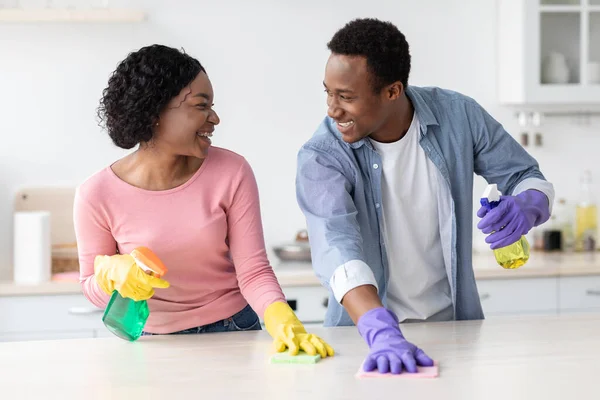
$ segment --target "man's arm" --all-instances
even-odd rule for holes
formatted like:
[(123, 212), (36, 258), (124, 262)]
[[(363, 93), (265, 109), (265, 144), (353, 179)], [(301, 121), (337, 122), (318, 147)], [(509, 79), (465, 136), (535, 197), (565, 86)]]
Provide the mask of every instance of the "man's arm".
[[(391, 311), (382, 306), (378, 293), (377, 283), (373, 273), (365, 261), (362, 248), (362, 238), (356, 216), (357, 211), (351, 195), (353, 191), (353, 176), (345, 176), (342, 160), (336, 159), (335, 155), (321, 149), (310, 149), (305, 147), (299, 152), (297, 183), (297, 195), (299, 204), (307, 220), (314, 269), (323, 284), (331, 289), (337, 301), (341, 303), (355, 323), (360, 334), (369, 346), (369, 352), (363, 364), (364, 371), (377, 370), (381, 373), (401, 373), (403, 369), (411, 373), (417, 372), (417, 365), (431, 366), (435, 363), (424, 351), (405, 339), (400, 329), (397, 316)], [(347, 166), (346, 171), (353, 170)]]
[(344, 307), (355, 324), (357, 323), (361, 316), (365, 314), (368, 311), (379, 307), (383, 307), (378, 295), (377, 288), (372, 285), (363, 285), (355, 288), (346, 293), (346, 294), (343, 298), (341, 303)]
[(537, 162), (487, 111), (474, 101), (467, 101), (465, 104), (467, 117), (470, 125), (473, 137), (474, 165), (474, 172), (485, 178), (488, 183), (496, 183), (503, 194), (515, 196), (527, 190), (533, 189), (544, 193), (548, 200), (549, 211), (551, 212), (555, 195), (553, 185), (547, 181), (540, 170)]
[(382, 306), (378, 293), (377, 283), (373, 273), (364, 260), (362, 238), (356, 216), (357, 212), (351, 193), (353, 189), (352, 176), (346, 176), (349, 166), (343, 167), (343, 161), (324, 150), (304, 147), (300, 151), (298, 157), (298, 168), (296, 181), (297, 199), (300, 207), (306, 218), (314, 270), (324, 286), (331, 289), (336, 299), (347, 311), (355, 323), (368, 310)]
[(486, 241), (492, 249), (502, 248), (519, 240), (522, 235), (526, 235), (533, 227), (541, 225), (550, 218), (554, 197), (554, 189), (552, 184), (546, 181), (539, 169), (537, 161), (532, 157), (507, 133), (502, 126), (474, 101), (466, 104), (468, 118), (473, 136), (474, 150), (474, 171), (482, 176), (490, 183), (496, 183), (504, 195), (500, 205), (489, 212), (484, 206), (476, 213), (481, 219), (477, 226), (484, 234), (489, 234)]

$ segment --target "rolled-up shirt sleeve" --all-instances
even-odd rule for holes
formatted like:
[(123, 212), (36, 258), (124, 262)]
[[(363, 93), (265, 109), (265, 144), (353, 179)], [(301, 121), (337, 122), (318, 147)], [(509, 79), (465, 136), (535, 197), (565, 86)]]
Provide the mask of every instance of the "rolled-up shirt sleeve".
[(313, 268), (322, 285), (330, 289), (339, 303), (345, 294), (356, 287), (364, 285), (372, 285), (377, 288), (376, 280), (371, 269), (365, 261), (363, 253), (363, 243), (357, 218), (357, 210), (351, 195), (353, 178), (344, 174), (343, 161), (324, 149), (306, 145), (299, 151), (296, 184), (297, 201), (306, 219), (308, 234), (311, 246), (311, 255)]
[(365, 285), (372, 285), (379, 289), (374, 275), (372, 271), (366, 263), (360, 260), (351, 260), (336, 268), (329, 282), (332, 291), (339, 304), (345, 295), (354, 288)]
[(552, 213), (555, 195), (554, 187), (551, 183), (545, 180), (537, 178), (526, 178), (517, 184), (513, 190), (512, 195), (514, 196), (524, 191), (533, 189), (541, 192), (545, 194), (548, 198), (550, 214)]

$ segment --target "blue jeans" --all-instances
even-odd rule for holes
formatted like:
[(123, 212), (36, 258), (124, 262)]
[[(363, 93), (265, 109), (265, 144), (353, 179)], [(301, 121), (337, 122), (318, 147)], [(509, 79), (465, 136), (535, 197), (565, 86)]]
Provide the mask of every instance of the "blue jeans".
[[(169, 334), (190, 334), (213, 333), (225, 332), (242, 331), (261, 330), (261, 324), (258, 316), (250, 306), (251, 305), (247, 305), (242, 310), (230, 317), (220, 321), (205, 325), (171, 333)], [(147, 332), (142, 332), (142, 336), (156, 335), (155, 334)]]

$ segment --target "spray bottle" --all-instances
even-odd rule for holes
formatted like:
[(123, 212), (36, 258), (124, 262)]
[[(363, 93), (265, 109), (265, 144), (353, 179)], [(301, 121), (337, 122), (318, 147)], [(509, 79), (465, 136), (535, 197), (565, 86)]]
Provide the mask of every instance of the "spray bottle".
[[(496, 260), (500, 266), (506, 269), (515, 269), (520, 267), (528, 261), (530, 254), (530, 246), (525, 236), (521, 236), (521, 238), (516, 242), (505, 247), (493, 250)], [(497, 184), (489, 184), (486, 189), (480, 201), (481, 205), (489, 210), (491, 210), (500, 204), (500, 193), (497, 188)]]
[[(146, 322), (149, 315), (149, 308), (146, 300), (136, 301), (130, 298), (123, 297), (115, 290), (112, 294), (104, 313), (102, 320), (110, 332), (123, 339), (130, 341), (135, 341), (140, 337)], [(161, 278), (166, 274), (167, 269), (158, 257), (149, 249), (145, 247), (138, 247), (130, 253), (137, 265), (147, 273), (155, 276)]]

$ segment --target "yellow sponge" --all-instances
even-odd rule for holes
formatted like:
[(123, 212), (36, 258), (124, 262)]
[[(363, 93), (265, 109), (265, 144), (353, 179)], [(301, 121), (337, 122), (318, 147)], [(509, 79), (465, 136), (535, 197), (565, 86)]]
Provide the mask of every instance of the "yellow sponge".
[(322, 357), (318, 354), (313, 356), (301, 351), (297, 355), (293, 356), (287, 352), (277, 353), (271, 356), (270, 361), (271, 364), (314, 364), (318, 362)]

